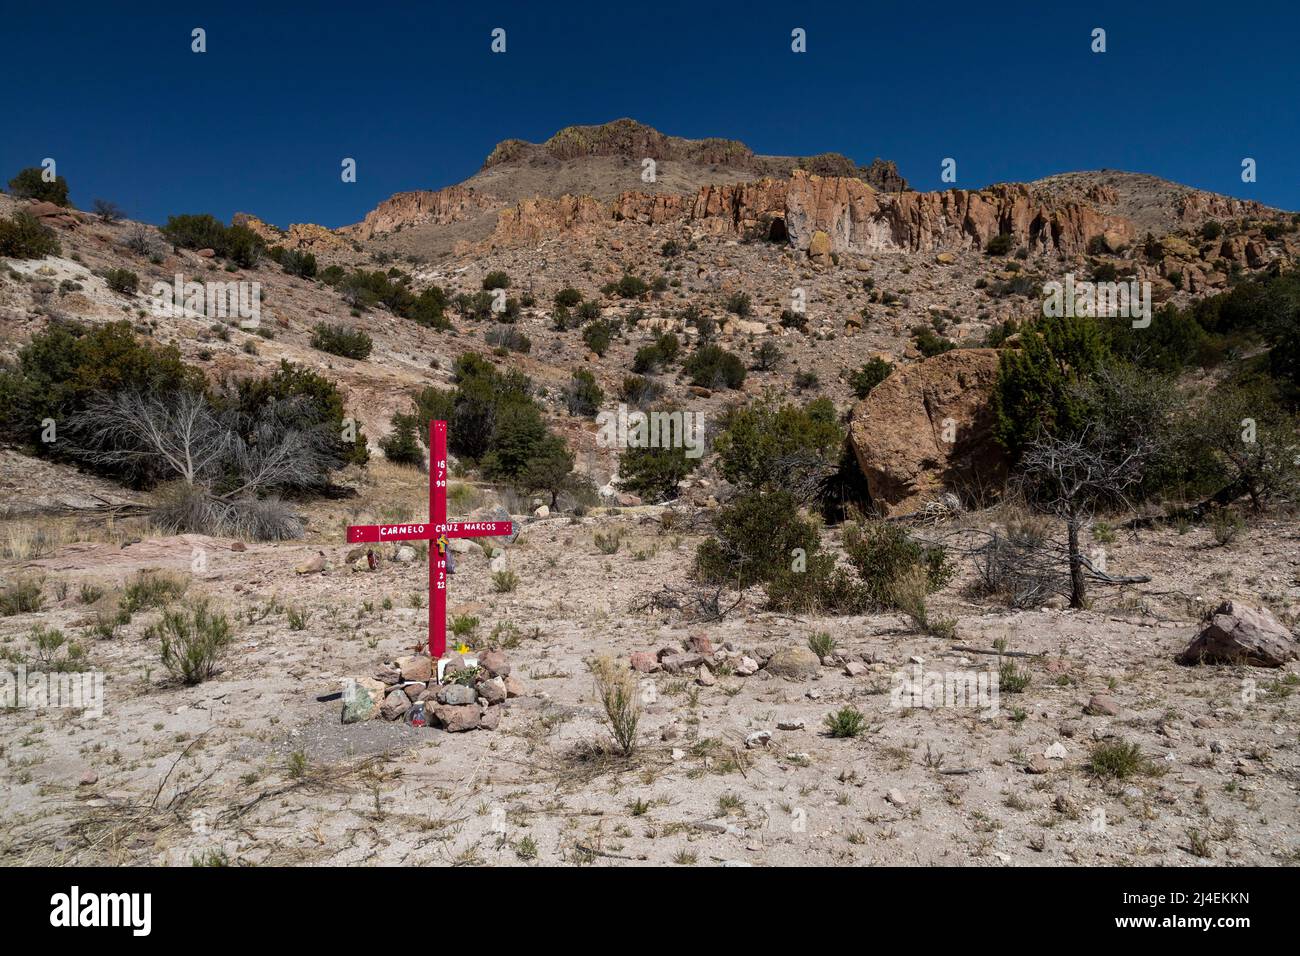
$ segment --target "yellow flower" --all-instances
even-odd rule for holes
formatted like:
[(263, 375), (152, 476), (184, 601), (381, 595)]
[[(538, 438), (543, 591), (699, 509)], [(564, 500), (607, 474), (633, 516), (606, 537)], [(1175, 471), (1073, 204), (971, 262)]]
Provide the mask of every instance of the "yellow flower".
[(455, 651), (459, 654), (463, 654), (467, 653), (471, 650), (468, 645), (462, 642), (463, 643), (458, 644)]

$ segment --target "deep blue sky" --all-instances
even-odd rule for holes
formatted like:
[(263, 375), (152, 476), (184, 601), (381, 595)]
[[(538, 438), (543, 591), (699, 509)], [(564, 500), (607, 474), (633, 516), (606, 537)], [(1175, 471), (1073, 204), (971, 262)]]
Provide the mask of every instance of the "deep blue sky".
[[(82, 208), (99, 196), (116, 201), (133, 217), (158, 222), (177, 212), (252, 212), (271, 222), (351, 223), (396, 190), (444, 186), (472, 175), (496, 141), (513, 137), (539, 141), (566, 125), (631, 116), (673, 135), (739, 138), (760, 153), (805, 154), (835, 150), (866, 163), (876, 156), (893, 159), (916, 189), (938, 188), (941, 159), (958, 159), (958, 187), (1036, 178), (1053, 172), (1104, 167), (1147, 172), (1199, 187), (1300, 210), (1300, 14), (1293, 3), (1108, 2), (898, 3), (608, 1), (588, 4), (508, 3), (150, 3), (8, 4), (0, 73), (5, 92), (0, 169), (6, 181), (17, 169), (53, 156)], [(340, 160), (349, 155), (358, 161), (358, 183), (340, 182)], [(1090, 53), (1090, 32), (1096, 25), (1107, 29), (1108, 53)], [(489, 34), (497, 26), (507, 29), (508, 53), (492, 55)], [(1258, 162), (1258, 183), (1242, 184), (1239, 163), (1248, 155)], [(190, 30), (207, 29), (208, 53), (190, 53)], [(808, 30), (808, 53), (789, 51), (794, 26)]]

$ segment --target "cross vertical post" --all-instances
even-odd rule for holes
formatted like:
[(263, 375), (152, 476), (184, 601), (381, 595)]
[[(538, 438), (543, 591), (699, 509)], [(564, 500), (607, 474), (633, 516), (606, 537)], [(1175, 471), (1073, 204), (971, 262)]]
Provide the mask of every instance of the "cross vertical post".
[(446, 651), (446, 565), (448, 540), (442, 529), (447, 523), (447, 426), (445, 421), (431, 420), (430, 425), (430, 479), (429, 488), (430, 496), (429, 513), (436, 537), (431, 543), (430, 554), (429, 646), (430, 656), (437, 661)]

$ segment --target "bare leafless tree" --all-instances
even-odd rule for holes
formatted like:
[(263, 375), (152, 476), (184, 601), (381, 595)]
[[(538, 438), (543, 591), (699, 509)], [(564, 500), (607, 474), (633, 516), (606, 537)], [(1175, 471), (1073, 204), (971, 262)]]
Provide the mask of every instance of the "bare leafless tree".
[(203, 394), (184, 390), (164, 398), (131, 391), (103, 394), (70, 420), (69, 429), (75, 454), (89, 463), (121, 469), (139, 480), (152, 480), (164, 475), (183, 480), (187, 485), (210, 484), (218, 475), (231, 454), (232, 436)]
[(1082, 608), (1086, 597), (1086, 571), (1095, 570), (1082, 552), (1079, 534), (1099, 507), (1132, 507), (1128, 493), (1142, 481), (1144, 464), (1156, 448), (1156, 438), (1134, 434), (1122, 443), (1109, 439), (1103, 427), (1092, 425), (1069, 437), (1042, 433), (1030, 442), (1022, 457), (1019, 482), (1026, 501), (1038, 510), (1059, 517), (1066, 525), (1071, 607)]

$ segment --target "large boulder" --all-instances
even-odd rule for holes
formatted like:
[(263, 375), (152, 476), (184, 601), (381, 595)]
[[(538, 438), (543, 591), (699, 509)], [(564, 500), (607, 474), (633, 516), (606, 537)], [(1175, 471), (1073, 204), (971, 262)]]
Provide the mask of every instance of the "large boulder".
[(803, 645), (792, 645), (778, 649), (772, 654), (766, 665), (767, 672), (773, 675), (793, 679), (807, 679), (815, 677), (819, 673), (820, 660), (812, 650)]
[(1290, 632), (1268, 611), (1225, 600), (1215, 611), (1209, 623), (1179, 656), (1178, 661), (1183, 664), (1220, 663), (1275, 667), (1281, 666), (1297, 656), (1296, 642)]
[(1000, 487), (1006, 476), (1007, 460), (993, 433), (993, 417), (990, 404), (999, 364), (997, 349), (956, 349), (898, 369), (853, 408), (849, 439), (873, 502), (887, 515), (907, 514), (949, 489)]

